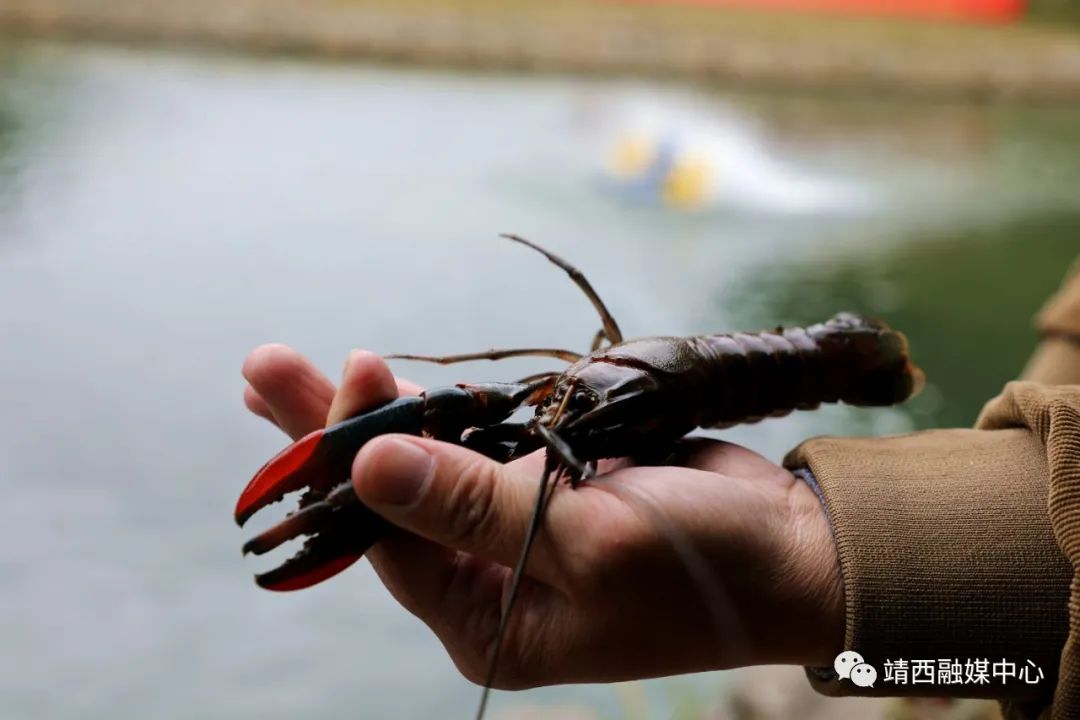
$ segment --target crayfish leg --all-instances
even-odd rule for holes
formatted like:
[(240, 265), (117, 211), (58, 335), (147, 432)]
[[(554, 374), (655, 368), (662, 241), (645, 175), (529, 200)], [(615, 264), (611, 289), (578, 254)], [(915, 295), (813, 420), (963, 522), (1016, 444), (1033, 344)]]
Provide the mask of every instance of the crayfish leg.
[(461, 441), (462, 446), (500, 462), (506, 462), (523, 456), (543, 446), (542, 440), (530, 430), (528, 423), (503, 423), (491, 426), (469, 429), (462, 434)]
[(409, 354), (393, 354), (385, 355), (385, 359), (398, 359), (427, 362), (445, 365), (478, 360), (489, 360), (494, 361), (517, 357), (547, 357), (562, 360), (569, 363), (574, 363), (581, 359), (582, 355), (573, 351), (555, 348), (514, 348), (510, 349), (492, 349), (478, 352), (441, 356), (436, 356)]

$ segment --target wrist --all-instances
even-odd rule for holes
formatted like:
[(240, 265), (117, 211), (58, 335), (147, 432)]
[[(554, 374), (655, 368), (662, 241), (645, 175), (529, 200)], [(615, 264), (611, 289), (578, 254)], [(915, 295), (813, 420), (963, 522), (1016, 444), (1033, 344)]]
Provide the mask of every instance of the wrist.
[(798, 473), (787, 494), (787, 527), (784, 556), (781, 560), (782, 576), (787, 586), (783, 591), (788, 616), (793, 619), (785, 648), (777, 661), (812, 666), (831, 666), (835, 657), (843, 648), (845, 629), (844, 592), (836, 544), (825, 508), (819, 496), (812, 475)]

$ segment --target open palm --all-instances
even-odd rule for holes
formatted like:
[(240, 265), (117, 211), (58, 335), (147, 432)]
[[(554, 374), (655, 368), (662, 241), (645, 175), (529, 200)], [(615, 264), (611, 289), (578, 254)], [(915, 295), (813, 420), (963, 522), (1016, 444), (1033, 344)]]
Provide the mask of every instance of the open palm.
[[(843, 609), (836, 553), (823, 512), (811, 489), (782, 468), (746, 448), (714, 440), (688, 439), (679, 444), (665, 466), (636, 467), (623, 460), (601, 465), (601, 474), (573, 490), (561, 486), (552, 499), (531, 555), (504, 643), (495, 687), (516, 688), (567, 682), (615, 681), (762, 663), (830, 664), (842, 642)], [(482, 682), (513, 566), (524, 541), (543, 468), (543, 451), (504, 465), (458, 446), (395, 434), (372, 441), (359, 452), (353, 467), (353, 484), (360, 499), (403, 531), (381, 541), (366, 554), (393, 596), (435, 632), (464, 676)], [(246, 406), (294, 438), (420, 388), (395, 378), (380, 357), (355, 350), (349, 357), (339, 389), (296, 351), (278, 344), (257, 348), (244, 364)]]

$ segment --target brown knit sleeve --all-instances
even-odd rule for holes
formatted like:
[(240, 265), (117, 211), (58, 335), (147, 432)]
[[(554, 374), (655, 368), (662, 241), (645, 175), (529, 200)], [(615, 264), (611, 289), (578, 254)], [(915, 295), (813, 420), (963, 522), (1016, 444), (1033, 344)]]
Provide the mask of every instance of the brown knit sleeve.
[(1018, 382), (1009, 384), (1004, 393), (987, 405), (980, 417), (978, 426), (992, 432), (1028, 432), (1045, 447), (1049, 476), (1048, 511), (1053, 534), (1069, 563), (1071, 578), (1068, 608), (1068, 635), (1060, 658), (1058, 683), (1052, 707), (1052, 718), (1080, 718), (1080, 580), (1074, 574), (1080, 559), (1080, 385), (1050, 386), (1028, 382)]
[[(879, 438), (817, 438), (801, 444), (784, 460), (788, 468), (808, 467), (815, 477), (835, 537), (845, 595), (846, 619), (845, 648), (859, 652), (879, 673), (873, 689), (860, 688), (830, 672), (808, 672), (816, 689), (828, 695), (935, 695), (1032, 699), (1052, 693), (1060, 652), (1066, 636), (1068, 591), (1071, 571), (1054, 538), (1047, 509), (1049, 471), (1044, 443), (1037, 433), (1020, 427), (997, 430), (942, 430)], [(939, 659), (1004, 661), (1025, 665), (1029, 659), (1043, 670), (1044, 679), (1033, 685), (1020, 681), (946, 684), (938, 681), (937, 664)], [(934, 661), (933, 681), (914, 683), (909, 667), (912, 660)], [(887, 681), (886, 668), (900, 659), (908, 661), (908, 682)]]

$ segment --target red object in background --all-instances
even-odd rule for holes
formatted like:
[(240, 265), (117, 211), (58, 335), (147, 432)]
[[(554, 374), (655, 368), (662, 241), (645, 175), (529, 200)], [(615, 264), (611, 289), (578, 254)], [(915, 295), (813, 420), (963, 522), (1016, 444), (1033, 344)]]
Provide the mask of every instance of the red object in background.
[(755, 8), (770, 10), (822, 11), (848, 14), (902, 16), (957, 20), (968, 20), (988, 22), (1010, 22), (1019, 18), (1025, 10), (1026, 0), (630, 0), (634, 2), (675, 3), (709, 6)]

